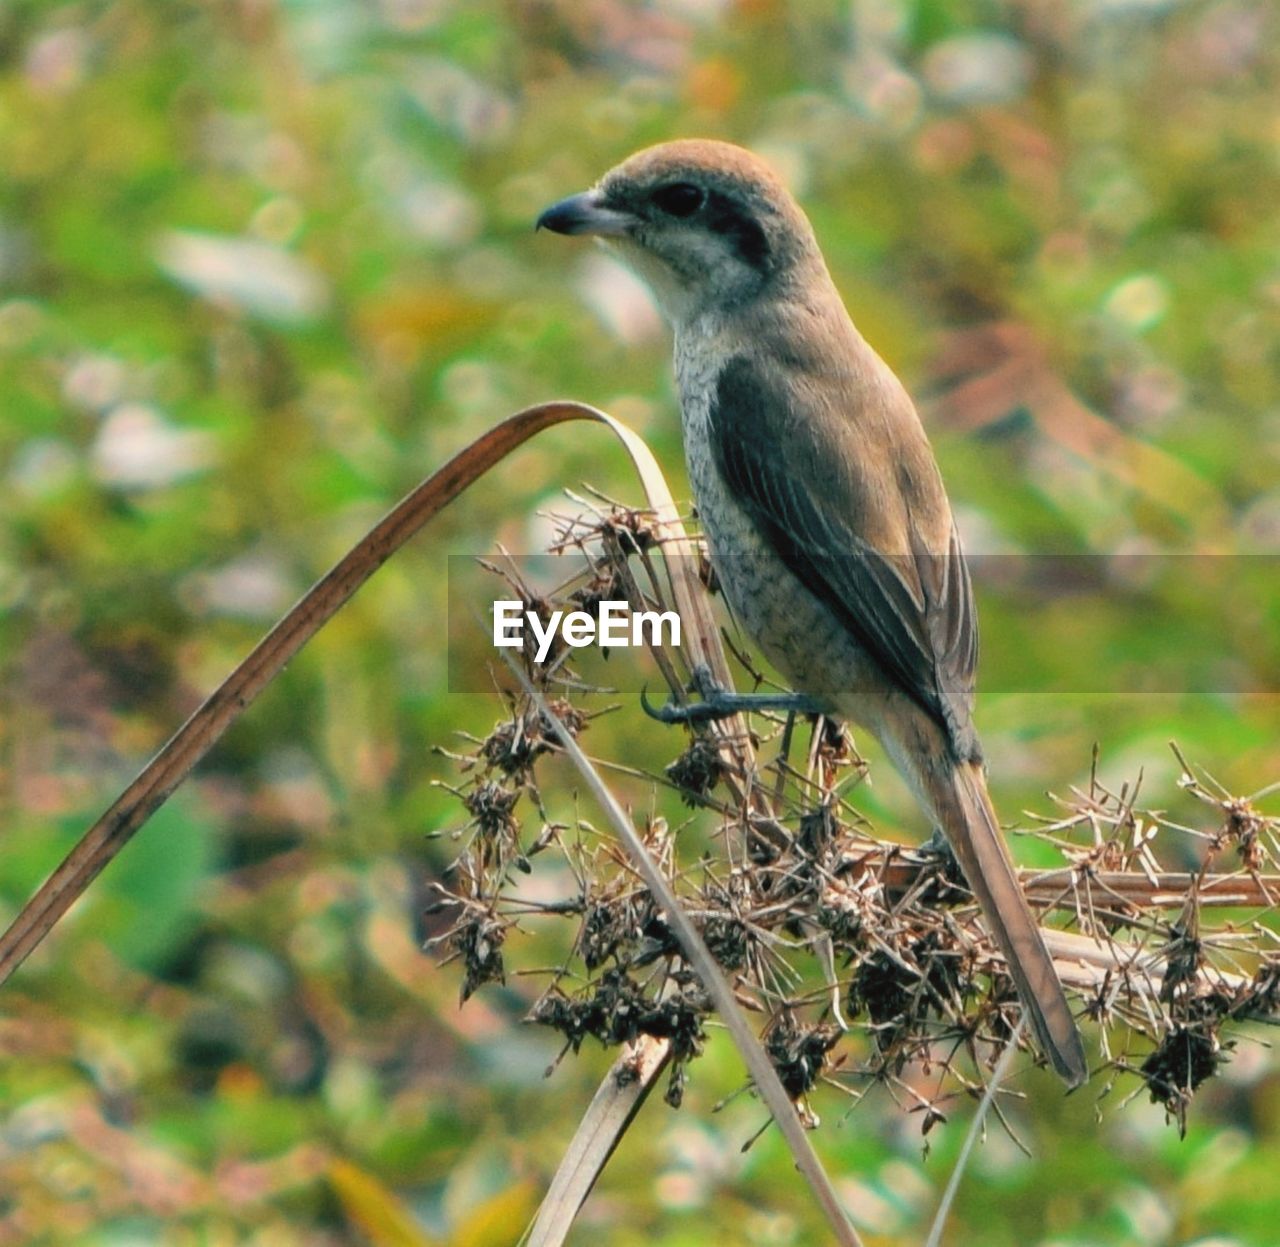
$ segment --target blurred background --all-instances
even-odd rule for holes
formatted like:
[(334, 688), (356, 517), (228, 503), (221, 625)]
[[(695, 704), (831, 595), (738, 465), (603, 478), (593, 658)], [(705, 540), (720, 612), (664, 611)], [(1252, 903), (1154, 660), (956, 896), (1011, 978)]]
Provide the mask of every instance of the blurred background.
[[(981, 555), (1100, 555), (1029, 624), (1017, 585), (984, 584), (981, 721), (998, 804), (1008, 819), (1087, 779), (1094, 742), (1110, 782), (1142, 776), (1147, 803), (1192, 818), (1168, 739), (1241, 795), (1280, 779), (1280, 618), (1274, 576), (1280, 518), (1280, 13), (1262, 0), (812, 0), (180, 0), (65, 3), (6, 0), (0, 21), (0, 916), (8, 919), (76, 837), (283, 610), (397, 498), (479, 432), (522, 405), (567, 396), (600, 405), (642, 432), (685, 492), (666, 333), (643, 290), (598, 249), (531, 232), (536, 214), (643, 144), (691, 134), (732, 138), (770, 157), (802, 199), (857, 323), (919, 398), (970, 549)], [(500, 717), (496, 698), (448, 692), (445, 619), (447, 555), (539, 547), (549, 528), (536, 514), (587, 483), (634, 503), (641, 495), (606, 433), (578, 426), (546, 434), (461, 500), (371, 584), (276, 683), (0, 995), (0, 1244), (511, 1243), (536, 1203), (609, 1057), (591, 1049), (557, 1066), (558, 1038), (520, 1023), (561, 934), (536, 932), (509, 956), (508, 981), (458, 1006), (460, 973), (421, 953), (427, 885), (451, 862), (462, 812), (437, 782), (454, 773), (434, 752)], [(1280, 1217), (1280, 1076), (1260, 1037), (1244, 1037), (1178, 1137), (1131, 1077), (1063, 1098), (1047, 1076), (1025, 1075), (1011, 1116), (1030, 1157), (994, 1126), (961, 1191), (950, 1243), (1274, 1244)], [(676, 1113), (653, 1099), (583, 1213), (580, 1242), (789, 1244), (824, 1240), (774, 1135), (741, 1152), (763, 1115), (747, 1097), (711, 1113), (743, 1080), (738, 1059), (716, 1038)], [(831, 1092), (815, 1140), (871, 1243), (918, 1243), (959, 1148), (969, 1108), (922, 1136), (920, 1116), (881, 1091), (852, 1111)], [(591, 727), (591, 749), (660, 771), (680, 743), (629, 709)], [(865, 806), (888, 834), (924, 832), (882, 766)], [(634, 799), (679, 818), (677, 801), (637, 785)]]

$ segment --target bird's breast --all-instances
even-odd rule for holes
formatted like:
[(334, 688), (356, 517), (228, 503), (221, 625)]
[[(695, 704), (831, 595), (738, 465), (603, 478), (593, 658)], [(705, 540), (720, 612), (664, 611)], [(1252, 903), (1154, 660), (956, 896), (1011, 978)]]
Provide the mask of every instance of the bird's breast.
[[(677, 367), (685, 454), (695, 505), (725, 599), (742, 629), (794, 688), (828, 702), (852, 717), (865, 720), (868, 714), (854, 711), (840, 691), (868, 689), (868, 664), (863, 650), (839, 620), (788, 567), (772, 545), (768, 533), (728, 487), (719, 469), (711, 418), (722, 355), (677, 347)], [(724, 413), (723, 426), (732, 427), (732, 413)]]

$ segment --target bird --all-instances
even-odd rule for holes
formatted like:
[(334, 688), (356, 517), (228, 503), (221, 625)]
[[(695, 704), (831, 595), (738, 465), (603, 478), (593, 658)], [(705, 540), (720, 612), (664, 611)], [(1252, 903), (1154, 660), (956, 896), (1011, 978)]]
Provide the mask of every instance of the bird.
[(647, 284), (671, 329), (685, 455), (693, 498), (722, 591), (740, 625), (795, 691), (781, 699), (737, 694), (702, 685), (703, 705), (667, 708), (666, 719), (716, 717), (766, 702), (846, 719), (872, 733), (951, 848), (1005, 961), (1041, 1051), (1070, 1088), (1081, 1085), (1089, 1071), (1081, 1036), (1040, 930), (1021, 889), (987, 787), (983, 750), (973, 720), (978, 644), (974, 597), (950, 503), (921, 419), (904, 385), (855, 327), (831, 276), (808, 217), (767, 161), (744, 148), (714, 139), (680, 139), (641, 149), (604, 174), (592, 188), (565, 198), (543, 211), (536, 226), (561, 235), (594, 235)]

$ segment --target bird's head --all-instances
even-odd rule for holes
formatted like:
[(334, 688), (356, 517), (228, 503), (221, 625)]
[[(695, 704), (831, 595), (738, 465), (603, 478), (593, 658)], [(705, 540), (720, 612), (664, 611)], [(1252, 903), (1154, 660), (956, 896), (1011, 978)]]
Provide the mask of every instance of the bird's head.
[(665, 314), (677, 325), (700, 312), (737, 310), (803, 275), (821, 260), (808, 220), (772, 169), (752, 152), (728, 143), (705, 140), (681, 140), (641, 150), (608, 172), (592, 189), (560, 201), (543, 212), (536, 225), (565, 235), (590, 234), (605, 240), (651, 286)]

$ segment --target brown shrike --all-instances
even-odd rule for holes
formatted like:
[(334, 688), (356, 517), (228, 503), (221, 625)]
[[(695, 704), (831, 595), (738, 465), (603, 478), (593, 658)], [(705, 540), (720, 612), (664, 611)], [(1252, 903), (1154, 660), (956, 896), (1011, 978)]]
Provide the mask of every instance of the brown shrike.
[[(552, 206), (537, 223), (553, 232), (601, 236), (648, 282), (673, 328), (685, 450), (695, 502), (727, 600), (745, 630), (802, 696), (786, 703), (845, 717), (873, 731), (955, 853), (1000, 948), (1043, 1050), (1070, 1086), (1088, 1076), (1084, 1048), (1050, 956), (1018, 883), (986, 789), (980, 742), (972, 722), (978, 634), (971, 588), (943, 482), (915, 407), (898, 379), (855, 329), (830, 276), (808, 220), (774, 173), (751, 152), (722, 142), (688, 140), (643, 149), (606, 174), (594, 188)], [(762, 702), (706, 690), (707, 704), (682, 717), (712, 717)]]

